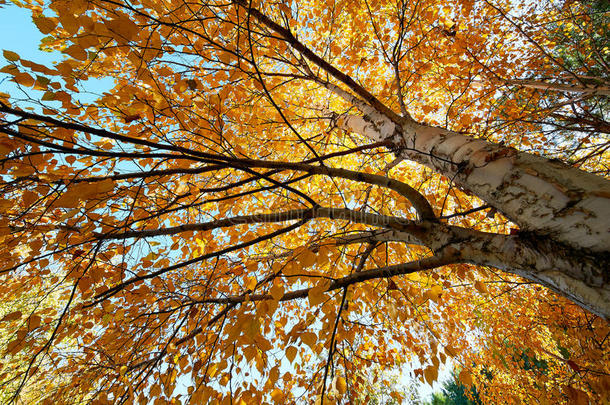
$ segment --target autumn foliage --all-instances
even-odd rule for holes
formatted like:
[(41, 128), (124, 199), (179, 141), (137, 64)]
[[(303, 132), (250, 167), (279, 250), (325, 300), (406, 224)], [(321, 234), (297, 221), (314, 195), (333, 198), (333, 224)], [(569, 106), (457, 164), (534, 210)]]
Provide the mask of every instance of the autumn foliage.
[[(19, 49), (4, 50), (3, 77), (9, 77), (21, 91), (0, 94), (0, 352), (0, 401), (27, 403), (191, 403), (367, 403), (372, 380), (387, 381), (397, 369), (432, 385), (443, 363), (456, 368), (462, 384), (475, 386), (484, 403), (588, 404), (610, 401), (610, 386), (608, 246), (609, 218), (586, 214), (586, 208), (608, 210), (608, 98), (610, 94), (609, 10), (603, 2), (559, 1), (528, 2), (499, 0), (417, 1), (339, 0), (245, 1), (56, 0), (23, 2), (44, 37), (42, 48), (64, 56), (50, 67), (20, 58)], [(548, 194), (515, 195), (527, 207), (563, 205), (549, 215), (556, 223), (539, 225), (538, 211), (518, 210), (502, 199), (509, 189), (487, 195), (478, 191), (497, 180), (483, 176), (483, 185), (467, 183), (482, 170), (518, 160), (521, 155), (543, 162), (518, 174), (550, 184)], [(418, 137), (442, 129), (442, 136), (488, 146), (459, 161), (441, 158), (449, 147), (396, 141), (397, 133), (410, 127)], [(565, 291), (545, 274), (547, 263), (588, 285), (582, 294)], [(114, 86), (84, 101), (90, 79), (113, 77)], [(579, 188), (546, 175), (557, 170), (591, 182)], [(596, 226), (581, 243), (572, 234), (590, 226)], [(605, 298), (589, 300), (589, 286)], [(585, 277), (569, 273), (582, 265)], [(501, 188), (517, 175), (496, 181)]]

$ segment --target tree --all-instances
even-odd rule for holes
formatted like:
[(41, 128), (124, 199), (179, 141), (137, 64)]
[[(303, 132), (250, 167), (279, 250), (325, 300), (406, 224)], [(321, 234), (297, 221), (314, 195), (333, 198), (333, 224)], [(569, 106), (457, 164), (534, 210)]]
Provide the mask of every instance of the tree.
[(462, 384), (458, 379), (458, 375), (453, 375), (452, 378), (444, 383), (441, 391), (433, 393), (432, 401), (426, 403), (426, 405), (480, 405), (481, 403), (476, 389), (472, 390)]
[[(439, 365), (450, 356), (464, 367), (460, 377), (466, 385), (477, 384), (483, 401), (509, 397), (511, 379), (525, 383), (512, 400), (604, 400), (608, 390), (608, 358), (610, 184), (603, 176), (607, 171), (607, 140), (602, 137), (608, 93), (608, 77), (590, 77), (608, 65), (608, 51), (595, 40), (587, 42), (593, 56), (579, 49), (583, 42), (554, 42), (562, 24), (571, 23), (584, 38), (599, 38), (605, 12), (578, 2), (538, 4), (463, 0), (450, 4), (433, 0), (405, 1), (183, 2), (53, 0), (47, 5), (27, 1), (36, 25), (47, 36), (42, 47), (63, 52), (66, 58), (50, 68), (21, 58), (14, 50), (3, 51), (9, 63), (0, 71), (11, 76), (27, 96), (0, 95), (3, 197), (0, 201), (2, 300), (10, 302), (27, 288), (43, 287), (58, 303), (1, 322), (11, 337), (9, 354), (26, 358), (0, 374), (14, 400), (33, 381), (45, 382), (48, 403), (162, 402), (184, 398), (192, 403), (234, 400), (244, 402), (348, 401), (367, 383), (358, 369), (370, 367), (398, 368), (415, 356), (423, 366), (414, 372), (429, 384), (437, 378)], [(87, 78), (113, 77), (116, 85), (87, 105), (78, 99)], [(520, 376), (522, 357), (504, 355), (503, 346), (548, 362), (548, 372)], [(52, 316), (30, 331), (28, 320), (45, 310)], [(467, 364), (482, 364), (507, 378), (483, 379), (482, 369)], [(548, 132), (560, 120), (573, 126)], [(578, 50), (578, 63), (564, 60)]]

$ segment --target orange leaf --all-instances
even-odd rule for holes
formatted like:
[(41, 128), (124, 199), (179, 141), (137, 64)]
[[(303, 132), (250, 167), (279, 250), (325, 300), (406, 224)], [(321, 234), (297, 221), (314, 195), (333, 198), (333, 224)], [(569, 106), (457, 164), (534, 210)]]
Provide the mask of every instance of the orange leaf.
[(431, 365), (424, 370), (424, 377), (427, 383), (432, 386), (434, 382), (438, 377), (438, 369), (435, 365)]
[(52, 31), (54, 30), (57, 25), (56, 21), (50, 18), (48, 18), (44, 16), (39, 16), (37, 17), (33, 17), (33, 20), (35, 24), (42, 34), (48, 34)]
[(4, 58), (9, 61), (18, 61), (20, 58), (18, 54), (14, 52), (8, 50), (4, 50), (3, 53)]
[(339, 378), (338, 376), (336, 383), (337, 391), (338, 391), (340, 395), (344, 395), (347, 390), (347, 384), (345, 378), (340, 376)]
[(140, 114), (135, 114), (131, 115), (128, 115), (123, 118), (125, 123), (127, 124), (140, 119), (141, 118)]
[(274, 285), (270, 290), (269, 292), (271, 296), (272, 296), (274, 300), (278, 301), (283, 297), (284, 293), (284, 287), (280, 285)]
[(0, 322), (4, 322), (9, 321), (20, 319), (22, 316), (22, 312), (20, 311), (15, 311), (5, 315), (1, 320), (0, 318)]
[(489, 292), (486, 285), (483, 283), (477, 280), (474, 284), (475, 288), (481, 293), (485, 294)]
[(464, 385), (466, 386), (470, 386), (473, 384), (473, 380), (471, 374), (465, 369), (460, 372), (458, 377), (460, 382)]
[(272, 398), (275, 403), (283, 403), (284, 398), (284, 394), (283, 393), (280, 389), (276, 388), (272, 391), (271, 396)]
[(133, 22), (131, 20), (127, 15), (121, 14), (118, 18), (111, 20), (105, 22), (106, 27), (112, 32), (118, 35), (120, 38), (128, 41), (133, 39), (139, 31), (139, 27)]
[(286, 358), (292, 363), (294, 360), (297, 354), (297, 348), (293, 346), (288, 346), (290, 347), (286, 348)]

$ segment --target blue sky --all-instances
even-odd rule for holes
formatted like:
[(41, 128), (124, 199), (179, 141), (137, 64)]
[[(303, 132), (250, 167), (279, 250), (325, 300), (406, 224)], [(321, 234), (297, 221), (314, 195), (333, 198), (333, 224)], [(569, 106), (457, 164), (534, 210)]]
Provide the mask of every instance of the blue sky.
[[(17, 7), (11, 4), (0, 7), (0, 49), (13, 51), (18, 53), (22, 58), (30, 60), (46, 65), (50, 65), (53, 60), (59, 60), (58, 55), (40, 51), (38, 46), (43, 36), (36, 28), (31, 20), (29, 11)], [(12, 96), (20, 97), (23, 95), (12, 82), (9, 81), (10, 77), (8, 74), (0, 73), (0, 92), (8, 93)], [(7, 62), (0, 51), (0, 66), (5, 66)]]
[[(23, 9), (9, 3), (0, 8), (0, 50), (9, 50), (18, 53), (21, 58), (51, 67), (53, 63), (61, 61), (63, 56), (60, 52), (44, 52), (39, 49), (39, 45), (44, 36), (33, 23), (29, 10)], [(7, 93), (14, 97), (20, 98), (24, 95), (10, 80), (10, 76), (4, 73), (0, 73), (0, 92)], [(100, 94), (113, 86), (113, 80), (109, 78), (102, 80), (89, 80), (82, 85), (89, 91)], [(96, 98), (89, 94), (83, 93), (77, 98), (84, 102), (91, 102)], [(29, 89), (28, 93), (34, 97), (41, 97), (43, 93)], [(8, 63), (0, 51), (0, 68)]]
[(43, 64), (49, 64), (55, 60), (59, 60), (60, 55), (39, 51), (38, 46), (43, 36), (36, 28), (31, 19), (29, 11), (10, 4), (0, 8), (0, 25), (1, 29), (0, 42), (0, 49), (6, 49), (16, 52), (25, 59), (28, 59)]

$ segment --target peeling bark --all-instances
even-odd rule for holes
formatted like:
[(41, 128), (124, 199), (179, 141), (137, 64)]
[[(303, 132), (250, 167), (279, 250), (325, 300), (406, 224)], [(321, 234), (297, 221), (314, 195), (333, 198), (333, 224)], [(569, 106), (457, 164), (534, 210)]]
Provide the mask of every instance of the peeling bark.
[(610, 254), (585, 252), (531, 233), (522, 233), (518, 235), (506, 235), (482, 232), (471, 229), (431, 222), (425, 222), (418, 225), (420, 229), (415, 233), (405, 225), (405, 231), (374, 235), (374, 238), (384, 237), (395, 240), (404, 235), (409, 235), (402, 241), (413, 244), (414, 235), (424, 245), (433, 250), (436, 255), (458, 257), (455, 261), (482, 266), (491, 266), (512, 274), (517, 275), (550, 288), (584, 308), (607, 320), (610, 320), (610, 274), (607, 270), (610, 266)]
[(345, 114), (337, 118), (337, 125), (346, 130), (358, 133), (371, 140), (388, 142), (398, 158), (414, 161), (427, 166), (448, 178), (464, 190), (475, 195), (502, 213), (519, 226), (521, 235), (531, 235), (530, 241), (508, 235), (462, 236), (465, 242), (455, 243), (450, 236), (422, 242), (435, 251), (443, 242), (453, 244), (465, 261), (479, 265), (489, 265), (520, 276), (548, 287), (593, 313), (610, 321), (610, 184), (607, 180), (561, 163), (440, 128), (419, 124), (407, 116), (398, 123), (340, 89), (329, 88), (358, 107), (365, 114), (358, 116)]
[(607, 270), (610, 265), (610, 254), (588, 254), (531, 234), (526, 237), (517, 236), (482, 234), (466, 243), (457, 244), (461, 255), (468, 263), (491, 266), (522, 277), (547, 287), (606, 320), (610, 320), (610, 278)]
[[(482, 245), (475, 249), (476, 243), (468, 236), (469, 247), (462, 242), (461, 248), (466, 259), (475, 264), (488, 264), (525, 277), (549, 287), (609, 320), (610, 308), (608, 277), (608, 256), (610, 252), (610, 182), (596, 176), (557, 162), (447, 130), (418, 123), (406, 114), (401, 117), (350, 77), (313, 52), (302, 43), (286, 28), (278, 24), (242, 0), (234, 2), (247, 10), (251, 16), (276, 33), (305, 58), (347, 87), (352, 93), (312, 73), (311, 78), (362, 111), (362, 116), (344, 114), (338, 117), (336, 124), (343, 129), (358, 133), (376, 142), (388, 142), (398, 158), (411, 160), (427, 166), (446, 177), (463, 189), (474, 194), (519, 225), (522, 234), (534, 235), (534, 248), (523, 241), (504, 235), (487, 236), (481, 240)], [(563, 86), (521, 81), (520, 85), (551, 91), (573, 92), (589, 94), (607, 94), (607, 86), (587, 87)], [(429, 235), (406, 232), (434, 250), (441, 241), (454, 243), (449, 236), (431, 232), (439, 240), (430, 240)], [(512, 24), (530, 40), (521, 27), (496, 8)], [(562, 65), (533, 42), (548, 58)], [(551, 249), (545, 250), (545, 243), (550, 244)]]
[(338, 125), (347, 130), (359, 133), (375, 141), (390, 140), (397, 157), (424, 164), (448, 178), (464, 190), (477, 196), (501, 212), (525, 231), (531, 231), (577, 248), (598, 252), (610, 252), (610, 182), (597, 176), (539, 156), (520, 152), (514, 149), (467, 136), (440, 128), (419, 124), (408, 118), (399, 126), (370, 108), (363, 116), (346, 115), (338, 118)]

